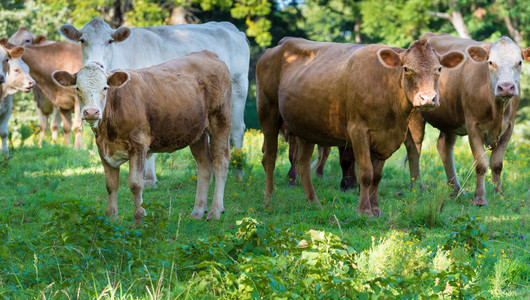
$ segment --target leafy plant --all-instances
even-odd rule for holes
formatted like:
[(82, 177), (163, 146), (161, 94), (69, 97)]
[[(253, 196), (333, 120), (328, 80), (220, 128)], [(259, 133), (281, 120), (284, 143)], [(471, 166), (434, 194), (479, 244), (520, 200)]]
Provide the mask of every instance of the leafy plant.
[(454, 247), (460, 247), (469, 248), (473, 253), (480, 252), (487, 248), (485, 243), (489, 238), (488, 234), (486, 233), (483, 225), (479, 224), (478, 219), (468, 215), (469, 214), (465, 214), (458, 217), (452, 222), (453, 228), (448, 239), (442, 249), (448, 250)]

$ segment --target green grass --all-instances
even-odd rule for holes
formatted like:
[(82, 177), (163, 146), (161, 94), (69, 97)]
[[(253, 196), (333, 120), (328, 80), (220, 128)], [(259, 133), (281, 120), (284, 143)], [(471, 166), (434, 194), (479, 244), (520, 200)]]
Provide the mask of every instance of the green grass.
[(529, 170), (530, 144), (513, 138), (505, 156), (502, 179), (504, 196), (494, 195), (489, 171), (486, 186), (488, 206), (480, 208), (471, 206), (475, 180), (469, 147), (464, 140), (458, 141), (455, 153), (458, 174), (461, 181), (472, 171), (471, 177), (465, 186), (467, 195), (456, 199), (450, 198), (442, 165), (435, 148), (435, 133), (429, 129), (421, 161), (424, 182), (428, 187), (426, 192), (408, 189), (409, 175), (403, 164), (405, 153), (403, 147), (387, 161), (379, 191), (382, 214), (379, 218), (359, 217), (356, 212), (358, 191), (344, 193), (339, 190), (340, 174), (337, 149), (333, 149), (323, 178), (313, 178), (316, 192), (323, 205), (322, 210), (306, 204), (302, 187), (288, 188), (286, 174), (289, 167), (286, 143), (281, 142), (275, 175), (276, 190), (267, 209), (262, 201), (265, 182), (261, 159), (262, 135), (256, 131), (247, 132), (245, 142), (245, 179), (238, 183), (230, 170), (224, 201), (225, 212), (220, 221), (207, 222), (190, 219), (196, 188), (195, 164), (188, 149), (171, 154), (157, 155), (158, 186), (144, 191), (144, 206), (147, 212), (143, 227), (134, 229), (132, 196), (127, 186), (127, 163), (121, 169), (117, 223), (109, 222), (104, 216), (107, 196), (103, 172), (90, 130), (85, 130), (84, 150), (79, 151), (46, 142), (42, 148), (34, 146), (37, 136), (30, 137), (22, 148), (16, 134), (10, 160), (0, 161), (0, 298), (67, 298), (184, 299), (304, 297), (352, 298), (376, 294), (408, 298), (420, 295), (468, 296), (501, 299), (527, 299), (530, 295), (530, 247)]

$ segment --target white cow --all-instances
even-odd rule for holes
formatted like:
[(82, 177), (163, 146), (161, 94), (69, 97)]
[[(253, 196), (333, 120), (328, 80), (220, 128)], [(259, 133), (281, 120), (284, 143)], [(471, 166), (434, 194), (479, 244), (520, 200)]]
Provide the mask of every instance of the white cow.
[(0, 135), (2, 142), (2, 147), (1, 151), (4, 156), (9, 157), (9, 153), (7, 145), (8, 123), (12, 109), (13, 95), (18, 91), (28, 92), (31, 88), (35, 86), (35, 82), (29, 74), (29, 68), (20, 58), (24, 52), (24, 48), (20, 47), (16, 47), (10, 50), (6, 49), (3, 45), (0, 48), (0, 63), (1, 63), (0, 80)]
[[(243, 117), (248, 88), (248, 74), (250, 54), (249, 46), (245, 34), (239, 31), (233, 24), (226, 22), (210, 22), (203, 24), (189, 24), (165, 26), (129, 28), (124, 26), (114, 29), (97, 16), (91, 20), (80, 30), (69, 24), (62, 25), (60, 29), (61, 33), (70, 40), (80, 42), (82, 46), (82, 55), (84, 64), (91, 62), (100, 63), (106, 71), (118, 68), (136, 69), (155, 65), (195, 51), (208, 50), (217, 54), (221, 60), (227, 64), (232, 78), (232, 91), (231, 142), (232, 146), (238, 149), (242, 149), (245, 126)], [(146, 185), (155, 185), (156, 179), (153, 156), (147, 158), (145, 174)], [(238, 170), (238, 177), (243, 177), (242, 170)]]

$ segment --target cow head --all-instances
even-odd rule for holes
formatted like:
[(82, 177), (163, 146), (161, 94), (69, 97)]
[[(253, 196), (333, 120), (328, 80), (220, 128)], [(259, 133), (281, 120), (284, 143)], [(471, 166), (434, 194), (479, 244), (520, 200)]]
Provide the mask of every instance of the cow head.
[(9, 94), (13, 94), (19, 91), (23, 91), (28, 92), (31, 88), (35, 86), (35, 82), (29, 74), (29, 67), (22, 61), (21, 57), (24, 52), (24, 47), (15, 47), (9, 50), (3, 46), (0, 46), (0, 58), (2, 66), (2, 73), (0, 73), (0, 82), (5, 83), (4, 86), (5, 91)]
[(42, 35), (40, 35), (36, 36), (32, 33), (25, 27), (19, 27), (19, 28), (16, 33), (11, 36), (8, 41), (10, 43), (14, 45), (21, 46), (30, 46), (39, 45), (45, 42), (46, 40), (46, 36)]
[(484, 43), (481, 47), (475, 46), (468, 47), (466, 51), (472, 60), (478, 63), (487, 63), (489, 67), (490, 82), (497, 100), (506, 103), (515, 96), (519, 95), (519, 84), (523, 60), (530, 61), (530, 48), (522, 50), (514, 41), (507, 37), (502, 37), (499, 41), (494, 44), (490, 43)]
[(405, 51), (398, 53), (394, 50), (389, 48), (380, 49), (377, 54), (380, 62), (385, 66), (389, 68), (400, 68), (402, 72), (402, 86), (409, 101), (416, 107), (420, 109), (426, 110), (435, 108), (439, 106), (438, 87), (439, 77), (443, 67), (450, 68), (454, 68), (460, 65), (465, 59), (465, 55), (460, 52), (452, 52), (440, 57), (424, 38), (415, 42)]
[(112, 59), (112, 49), (113, 43), (124, 41), (130, 34), (130, 28), (122, 26), (117, 29), (113, 29), (99, 17), (96, 17), (91, 20), (80, 30), (76, 29), (73, 25), (65, 24), (60, 27), (60, 31), (64, 36), (73, 41), (80, 42), (82, 47), (82, 56), (84, 64), (95, 62), (101, 64), (106, 69), (108, 68)]
[(120, 87), (126, 83), (129, 79), (129, 74), (122, 71), (116, 71), (111, 74), (107, 74), (99, 63), (90, 63), (82, 67), (80, 71), (74, 74), (64, 71), (57, 71), (53, 72), (52, 76), (55, 82), (60, 85), (66, 87), (75, 87), (79, 101), (82, 119), (88, 122), (92, 128), (96, 128), (102, 117), (106, 104), (108, 87)]

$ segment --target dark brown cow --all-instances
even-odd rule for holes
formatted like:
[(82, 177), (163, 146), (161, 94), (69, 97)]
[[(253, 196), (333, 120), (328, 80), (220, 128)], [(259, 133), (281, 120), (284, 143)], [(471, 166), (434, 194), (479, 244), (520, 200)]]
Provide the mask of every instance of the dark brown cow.
[(55, 80), (66, 86), (76, 86), (83, 117), (92, 127), (105, 173), (108, 196), (106, 215), (115, 218), (118, 212), (117, 201), (117, 194), (119, 182), (119, 166), (129, 160), (129, 188), (133, 194), (135, 203), (134, 216), (135, 225), (139, 224), (146, 213), (142, 205), (143, 178), (145, 161), (147, 153), (170, 152), (189, 146), (197, 164), (198, 183), (194, 209), (191, 216), (200, 220), (206, 211), (208, 192), (212, 170), (212, 160), (215, 179), (215, 188), (212, 205), (206, 220), (220, 218), (220, 214), (224, 211), (223, 198), (230, 156), (229, 148), (231, 100), (231, 77), (227, 66), (212, 52), (204, 51), (193, 53), (158, 65), (141, 69), (121, 71), (116, 69), (107, 74), (99, 63), (88, 63), (76, 74), (60, 71), (54, 73)]
[(513, 130), (515, 114), (520, 101), (519, 84), (522, 62), (530, 60), (530, 48), (523, 50), (509, 38), (503, 37), (496, 43), (484, 43), (443, 34), (437, 35), (429, 33), (424, 36), (438, 53), (442, 54), (451, 51), (465, 51), (470, 57), (461, 68), (443, 71), (440, 78), (440, 107), (433, 111), (417, 113), (412, 118), (406, 140), (411, 176), (411, 187), (417, 180), (422, 185), (420, 176), (419, 161), (425, 123), (426, 121), (441, 131), (437, 145), (445, 170), (448, 182), (453, 186), (454, 194), (458, 194), (461, 189), (454, 166), (454, 146), (458, 135), (469, 135), (470, 146), (474, 157), (477, 181), (473, 204), (478, 205), (486, 205), (484, 177), (488, 167), (487, 155), (484, 150), (484, 145), (492, 149), (491, 160), (492, 175), (496, 193), (502, 193), (500, 178), (501, 174), (504, 154)]
[(265, 200), (267, 204), (274, 189), (273, 180), (280, 126), (284, 126), (298, 141), (298, 153), (296, 159), (296, 168), (300, 175), (306, 197), (309, 202), (319, 204), (311, 179), (310, 160), (315, 144), (323, 146), (352, 146), (357, 165), (360, 190), (358, 212), (371, 216), (380, 214), (377, 192), (385, 160), (398, 149), (405, 138), (410, 114), (414, 107), (432, 108), (438, 105), (437, 88), (439, 74), (443, 66), (454, 67), (466, 58), (462, 52), (449, 53), (440, 58), (425, 40), (416, 41), (407, 50), (391, 48), (383, 45), (362, 45), (312, 42), (303, 39), (291, 38), (280, 42), (279, 46), (267, 50), (257, 63), (257, 103), (258, 117), (264, 133), (263, 164), (266, 174)]

